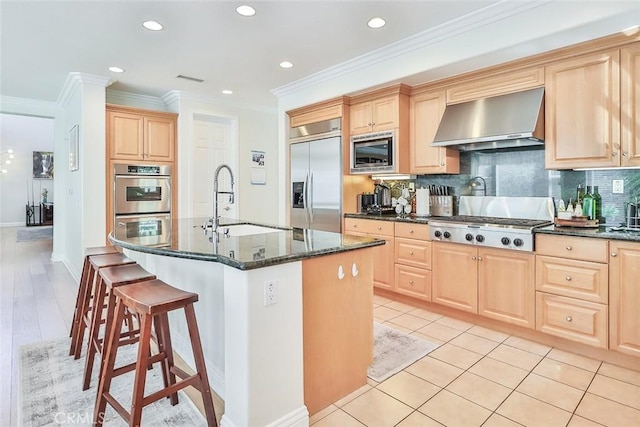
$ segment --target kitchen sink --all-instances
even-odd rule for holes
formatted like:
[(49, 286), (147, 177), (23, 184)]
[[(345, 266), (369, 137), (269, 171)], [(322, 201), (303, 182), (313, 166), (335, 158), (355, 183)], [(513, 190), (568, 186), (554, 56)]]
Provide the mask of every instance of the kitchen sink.
[(234, 225), (229, 225), (219, 226), (218, 231), (219, 234), (225, 234), (227, 229), (229, 235), (236, 237), (251, 235), (270, 233), (280, 232), (284, 232), (288, 230), (279, 228), (275, 228), (250, 224), (236, 224)]

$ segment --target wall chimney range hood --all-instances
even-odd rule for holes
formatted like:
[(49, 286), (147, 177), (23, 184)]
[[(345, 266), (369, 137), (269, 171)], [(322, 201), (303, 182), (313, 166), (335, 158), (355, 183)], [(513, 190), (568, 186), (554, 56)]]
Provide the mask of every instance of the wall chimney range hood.
[(544, 87), (447, 106), (433, 142), (431, 145), (435, 147), (447, 147), (465, 151), (523, 147), (528, 146), (539, 146), (544, 144), (544, 111), (543, 107)]

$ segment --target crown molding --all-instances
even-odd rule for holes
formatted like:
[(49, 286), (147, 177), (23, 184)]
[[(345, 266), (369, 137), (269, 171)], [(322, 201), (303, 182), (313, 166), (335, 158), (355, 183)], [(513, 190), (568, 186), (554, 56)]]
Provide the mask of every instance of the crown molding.
[(29, 99), (7, 96), (0, 96), (0, 112), (9, 114), (14, 113), (19, 113), (25, 115), (24, 111), (33, 112), (38, 112), (36, 113), (25, 114), (28, 115), (43, 117), (55, 117), (61, 110), (60, 106), (54, 102)]
[(67, 77), (58, 97), (57, 104), (63, 107), (67, 105), (74, 92), (82, 85), (94, 85), (106, 88), (114, 82), (114, 81), (106, 77), (84, 73), (76, 72), (70, 72)]
[(167, 102), (164, 101), (164, 97), (160, 98), (154, 96), (144, 95), (121, 91), (111, 89), (107, 89), (106, 96), (107, 103), (114, 104), (132, 106), (154, 110), (168, 111)]
[(226, 107), (269, 113), (277, 113), (277, 107), (251, 106), (237, 102), (231, 101), (226, 99), (222, 100), (218, 98), (186, 91), (172, 90), (160, 98), (167, 104), (185, 102), (183, 101), (193, 102), (197, 102), (220, 107)]
[(370, 52), (277, 88), (271, 91), (275, 96), (280, 97), (294, 93), (298, 91), (341, 76), (412, 52), (457, 36), (478, 28), (484, 27), (554, 1), (555, 0), (541, 0), (534, 2), (525, 2), (503, 1), (498, 2), (479, 10), (404, 39), (381, 48)]

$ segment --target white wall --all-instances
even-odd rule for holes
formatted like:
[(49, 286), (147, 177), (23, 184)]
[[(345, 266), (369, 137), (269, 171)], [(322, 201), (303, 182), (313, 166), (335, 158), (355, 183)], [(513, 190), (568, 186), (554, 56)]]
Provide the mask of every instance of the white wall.
[[(9, 114), (0, 114), (0, 149), (2, 157), (0, 168), (6, 168), (8, 172), (0, 175), (0, 226), (25, 226), (25, 205), (31, 202), (31, 193), (37, 205), (41, 200), (41, 193), (44, 189), (48, 190), (47, 201), (54, 202), (54, 180), (50, 179), (32, 179), (32, 157), (33, 151), (45, 151), (54, 152), (54, 120), (50, 118), (33, 117)], [(4, 163), (8, 149), (13, 149), (15, 158), (9, 166)], [(64, 167), (65, 163), (60, 161), (54, 155), (54, 179), (58, 169)]]

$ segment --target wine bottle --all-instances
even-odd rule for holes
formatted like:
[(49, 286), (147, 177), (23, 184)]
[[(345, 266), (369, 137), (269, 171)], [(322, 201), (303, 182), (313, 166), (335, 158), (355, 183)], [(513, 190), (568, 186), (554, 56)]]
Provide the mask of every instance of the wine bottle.
[(593, 196), (594, 200), (593, 202), (595, 206), (595, 217), (599, 222), (603, 222), (602, 215), (602, 198), (598, 191), (598, 186), (594, 186)]
[(594, 219), (595, 215), (595, 207), (593, 203), (593, 196), (591, 193), (591, 186), (586, 186), (586, 193), (583, 197), (582, 204), (582, 215), (588, 217), (588, 219)]

